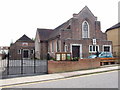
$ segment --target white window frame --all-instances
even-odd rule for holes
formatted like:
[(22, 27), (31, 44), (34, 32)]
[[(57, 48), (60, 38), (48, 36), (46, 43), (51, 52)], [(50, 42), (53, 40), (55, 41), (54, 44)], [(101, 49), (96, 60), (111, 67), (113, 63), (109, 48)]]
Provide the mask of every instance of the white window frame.
[(79, 52), (80, 56), (79, 54), (80, 58), (82, 58), (82, 44), (70, 44), (70, 51), (72, 55), (72, 46), (80, 46), (80, 54)]
[[(64, 30), (71, 30), (71, 23), (69, 23), (68, 27)], [(69, 27), (70, 25), (70, 29), (66, 29)]]
[[(98, 47), (98, 53), (99, 51), (99, 45), (94, 45), (89, 45), (89, 52), (91, 53), (95, 53), (96, 51), (96, 46)], [(95, 46), (95, 51), (93, 51), (93, 46)], [(92, 51), (90, 51), (90, 47), (92, 46)]]
[(110, 47), (110, 51), (108, 52), (112, 52), (111, 45), (103, 45), (102, 49), (104, 53), (104, 47), (106, 46)]
[[(34, 52), (34, 49), (31, 49), (30, 52), (31, 54), (34, 54), (35, 50)], [(31, 53), (31, 52), (32, 52), (33, 53)]]
[(18, 52), (18, 54), (21, 54), (21, 49), (19, 49)]
[(89, 23), (87, 21), (83, 21), (82, 26), (82, 38), (85, 38), (87, 37), (84, 37), (84, 23), (86, 22), (88, 26), (88, 37), (87, 38), (90, 38), (90, 32)]

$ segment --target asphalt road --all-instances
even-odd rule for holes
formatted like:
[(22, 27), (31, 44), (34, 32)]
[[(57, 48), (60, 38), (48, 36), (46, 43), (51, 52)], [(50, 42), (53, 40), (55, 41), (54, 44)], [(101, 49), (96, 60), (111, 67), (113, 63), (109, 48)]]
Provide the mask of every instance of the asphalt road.
[(80, 76), (79, 76), (68, 78), (56, 80), (47, 81), (32, 83), (25, 84), (21, 84), (14, 86), (8, 87), (11, 88), (118, 88), (118, 71), (114, 71), (110, 72), (100, 73), (95, 74)]

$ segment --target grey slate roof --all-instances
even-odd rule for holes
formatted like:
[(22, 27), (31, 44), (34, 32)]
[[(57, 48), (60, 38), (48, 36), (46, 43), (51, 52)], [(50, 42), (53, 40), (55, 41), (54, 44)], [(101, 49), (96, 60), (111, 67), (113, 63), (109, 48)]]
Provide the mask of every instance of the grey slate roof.
[(65, 22), (54, 29), (54, 30), (58, 30), (62, 28), (63, 26), (64, 28), (64, 25), (69, 21)]
[(24, 35), (17, 40), (18, 41), (25, 41), (34, 42), (34, 41), (24, 34)]
[(113, 29), (120, 28), (120, 22), (115, 25), (106, 30), (106, 32)]
[(60, 30), (65, 27), (65, 25), (69, 23), (69, 19), (68, 21), (60, 25), (54, 29), (43, 29), (37, 28), (37, 30), (39, 34), (40, 40), (45, 41), (49, 39), (53, 38), (59, 35), (60, 34)]
[(40, 29), (38, 28), (37, 30), (39, 34), (40, 40), (45, 41), (43, 40), (48, 40), (49, 37), (53, 31), (53, 29)]

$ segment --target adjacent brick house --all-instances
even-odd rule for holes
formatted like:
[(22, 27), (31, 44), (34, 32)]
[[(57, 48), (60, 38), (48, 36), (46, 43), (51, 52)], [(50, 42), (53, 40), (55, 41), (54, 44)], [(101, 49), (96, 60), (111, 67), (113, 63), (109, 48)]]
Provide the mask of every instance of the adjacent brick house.
[[(120, 39), (119, 38), (120, 34), (119, 36), (120, 32), (120, 22), (118, 23), (115, 25), (114, 25), (108, 29), (107, 30), (106, 29), (107, 39), (112, 41), (113, 47), (113, 53), (114, 57), (120, 57)], [(114, 37), (114, 38), (113, 39), (113, 37)]]
[(10, 55), (10, 59), (16, 60), (25, 59), (33, 59), (34, 57), (34, 41), (30, 39), (30, 38), (25, 35), (22, 36), (22, 37), (18, 39), (15, 43), (11, 44), (9, 53)]
[(36, 34), (35, 43), (35, 47), (36, 57), (40, 59), (46, 59), (47, 57), (47, 53), (48, 53), (53, 57), (55, 57), (55, 53), (58, 52), (70, 52), (72, 53), (72, 57), (86, 58), (87, 57), (91, 54), (96, 53), (96, 51), (106, 51), (111, 52), (112, 50), (112, 43), (111, 41), (107, 41), (107, 35), (101, 31), (100, 21), (97, 21), (97, 17), (94, 16), (92, 12), (91, 12), (87, 6), (86, 6), (77, 14), (73, 14), (73, 17), (67, 21), (56, 28), (54, 29), (42, 29), (38, 28)]

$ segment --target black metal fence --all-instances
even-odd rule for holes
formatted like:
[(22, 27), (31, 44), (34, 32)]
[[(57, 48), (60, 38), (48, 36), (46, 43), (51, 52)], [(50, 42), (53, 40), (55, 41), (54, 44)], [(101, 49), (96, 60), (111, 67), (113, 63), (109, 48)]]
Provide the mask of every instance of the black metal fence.
[(4, 78), (15, 77), (20, 76), (33, 75), (40, 74), (38, 75), (43, 74), (47, 74), (48, 67), (47, 62), (47, 60), (37, 60), (35, 59), (31, 60), (27, 59), (15, 60), (10, 60), (9, 58), (7, 59), (1, 60), (0, 64), (1, 62), (1, 71), (0, 72), (2, 72), (2, 77), (0, 78)]

